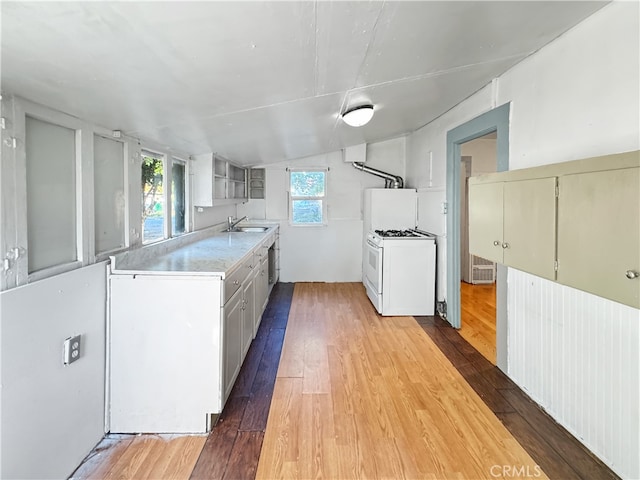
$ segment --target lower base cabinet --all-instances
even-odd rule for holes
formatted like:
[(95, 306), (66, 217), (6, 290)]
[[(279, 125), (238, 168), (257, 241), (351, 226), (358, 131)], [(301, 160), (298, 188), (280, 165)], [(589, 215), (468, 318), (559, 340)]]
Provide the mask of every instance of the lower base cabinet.
[[(110, 290), (109, 355), (108, 361), (109, 375), (108, 396), (110, 433), (160, 432), (165, 433), (201, 433), (207, 431), (209, 414), (221, 412), (223, 403), (221, 387), (222, 383), (223, 323), (221, 317), (221, 276), (127, 275), (120, 274), (109, 277)], [(227, 363), (239, 362), (236, 349), (235, 359)]]
[[(258, 270), (256, 273), (255, 288), (255, 294), (254, 307), (257, 312), (263, 312), (266, 307), (269, 293), (268, 273), (268, 259), (266, 255), (259, 265)], [(261, 314), (255, 316), (254, 328), (254, 338), (261, 322)]]
[(223, 371), (224, 401), (228, 398), (240, 369), (242, 360), (242, 341), (243, 301), (243, 290), (239, 288), (229, 301), (224, 305), (224, 320), (223, 333), (224, 343)]
[[(210, 429), (212, 414), (220, 414), (230, 394), (255, 334), (268, 299), (269, 289), (268, 257), (259, 246), (248, 254), (243, 261), (224, 274), (189, 275), (116, 273), (109, 276), (110, 302), (109, 337), (109, 431), (113, 433), (204, 433)], [(276, 240), (272, 237), (264, 243), (272, 246)]]
[(242, 317), (242, 359), (246, 356), (255, 334), (254, 329), (256, 318), (256, 312), (261, 311), (262, 310), (257, 309), (255, 304), (256, 282), (257, 268), (254, 268), (243, 286)]

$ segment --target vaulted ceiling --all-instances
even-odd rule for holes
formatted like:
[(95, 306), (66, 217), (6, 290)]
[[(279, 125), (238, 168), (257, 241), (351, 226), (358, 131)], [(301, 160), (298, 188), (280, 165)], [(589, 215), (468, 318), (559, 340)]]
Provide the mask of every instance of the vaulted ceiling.
[[(425, 125), (606, 4), (592, 1), (550, 1), (546, 2), (492, 1), (386, 1), (148, 2), (2, 2), (2, 90), (135, 137), (149, 139), (189, 153), (215, 152), (247, 166), (318, 154), (361, 143), (369, 143), (409, 133)], [(369, 124), (360, 128), (348, 127), (338, 116), (346, 108), (367, 102), (375, 104), (375, 116)]]

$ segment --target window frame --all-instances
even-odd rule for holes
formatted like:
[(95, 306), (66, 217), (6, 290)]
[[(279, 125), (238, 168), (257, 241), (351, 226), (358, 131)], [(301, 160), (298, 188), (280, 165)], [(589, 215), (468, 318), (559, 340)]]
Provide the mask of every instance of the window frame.
[[(4, 93), (0, 98), (3, 113), (2, 138), (2, 161), (0, 179), (0, 203), (12, 204), (12, 208), (0, 208), (0, 251), (3, 257), (3, 273), (0, 277), (0, 291), (5, 291), (105, 261), (114, 254), (142, 247), (140, 227), (141, 220), (140, 153), (144, 150), (164, 158), (163, 182), (171, 183), (171, 164), (173, 158), (185, 164), (185, 233), (193, 231), (193, 209), (191, 179), (192, 157), (185, 152), (153, 143), (146, 142), (94, 124), (88, 121), (31, 101), (10, 93)], [(75, 132), (75, 153), (73, 166), (76, 180), (72, 183), (75, 191), (75, 260), (54, 265), (29, 273), (27, 199), (26, 126), (28, 117), (70, 129)], [(101, 252), (97, 252), (95, 210), (95, 189), (96, 185), (94, 139), (96, 135), (120, 142), (124, 145), (123, 161), (125, 189), (125, 229), (124, 248)], [(170, 217), (166, 218), (164, 239), (171, 239)], [(169, 195), (166, 207), (171, 208)]]
[[(127, 160), (130, 156), (130, 147), (129, 142), (122, 138), (115, 138), (107, 132), (99, 130), (93, 130), (93, 141), (95, 141), (95, 137), (101, 137), (105, 139), (121, 143), (123, 147), (123, 156), (121, 160), (121, 166), (123, 170), (124, 216), (124, 230), (123, 247), (98, 252), (98, 248), (95, 237), (95, 233), (92, 237), (94, 252), (94, 261), (97, 262), (105, 260), (116, 253), (125, 251), (130, 248), (130, 236), (129, 232), (130, 226), (130, 200), (129, 177), (130, 173)], [(93, 169), (92, 174), (94, 178), (92, 198), (95, 202), (95, 151), (93, 157)], [(95, 219), (95, 205), (93, 205), (94, 226), (93, 224), (94, 233), (96, 228)]]
[[(171, 156), (171, 164), (170, 168), (171, 172), (171, 187), (169, 192), (171, 205), (169, 214), (170, 218), (169, 222), (170, 224), (170, 238), (174, 238), (182, 236), (190, 232), (191, 219), (190, 216), (191, 209), (190, 182), (189, 183), (190, 173), (189, 161), (178, 156)], [(184, 230), (181, 234), (174, 235), (172, 225), (174, 212), (173, 211), (173, 168), (174, 164), (181, 164), (184, 168), (184, 210), (185, 208), (184, 217)]]
[[(329, 169), (328, 167), (312, 167), (304, 168), (287, 168), (288, 180), (287, 193), (288, 191), (288, 209), (289, 225), (296, 227), (326, 227), (328, 224), (328, 201), (329, 191), (328, 187)], [(310, 173), (316, 173), (320, 172), (324, 174), (324, 194), (321, 196), (305, 196), (293, 195), (291, 191), (291, 185), (292, 173), (301, 173), (299, 172)], [(298, 200), (320, 200), (322, 204), (322, 221), (319, 223), (302, 223), (294, 221), (294, 201)]]
[[(92, 157), (92, 147), (87, 144), (93, 142), (93, 131), (80, 119), (21, 98), (14, 97), (14, 138), (26, 139), (26, 129), (27, 117), (67, 128), (75, 132), (75, 156), (74, 160), (75, 176), (74, 186), (75, 191), (76, 259), (31, 272), (29, 272), (27, 245), (28, 247), (28, 230), (26, 201), (17, 205), (14, 228), (16, 232), (16, 244), (25, 247), (19, 247), (13, 270), (13, 276), (4, 287), (20, 286), (67, 272), (88, 265), (93, 254), (93, 246), (89, 240), (93, 241), (93, 202), (88, 209), (87, 199), (92, 197), (93, 170), (83, 165), (83, 159)], [(17, 192), (26, 199), (27, 191), (26, 173), (27, 169), (26, 143), (22, 140), (15, 143), (14, 165), (17, 182), (15, 187)]]

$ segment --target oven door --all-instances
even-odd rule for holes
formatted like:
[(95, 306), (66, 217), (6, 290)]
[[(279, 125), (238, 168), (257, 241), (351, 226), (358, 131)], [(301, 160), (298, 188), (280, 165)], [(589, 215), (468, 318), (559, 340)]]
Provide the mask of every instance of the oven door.
[(364, 258), (364, 274), (363, 282), (368, 296), (378, 312), (382, 312), (382, 295), (383, 281), (382, 272), (383, 248), (374, 244), (367, 240)]

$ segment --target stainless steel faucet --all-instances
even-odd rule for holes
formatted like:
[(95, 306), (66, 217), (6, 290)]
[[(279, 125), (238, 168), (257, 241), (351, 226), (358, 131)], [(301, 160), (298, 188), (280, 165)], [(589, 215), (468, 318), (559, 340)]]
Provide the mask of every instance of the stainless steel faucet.
[(242, 222), (243, 220), (247, 220), (248, 218), (249, 217), (245, 216), (239, 219), (234, 220), (232, 216), (228, 216), (228, 226), (227, 231), (232, 231), (238, 223)]

